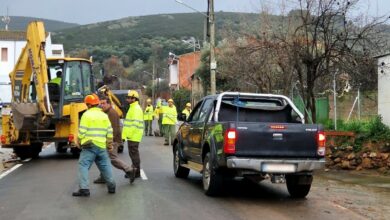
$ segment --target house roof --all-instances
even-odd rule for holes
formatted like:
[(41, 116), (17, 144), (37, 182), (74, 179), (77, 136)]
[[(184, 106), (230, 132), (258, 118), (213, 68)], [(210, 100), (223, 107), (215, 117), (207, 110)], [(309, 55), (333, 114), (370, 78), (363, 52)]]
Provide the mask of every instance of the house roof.
[(24, 31), (8, 31), (0, 30), (0, 40), (7, 41), (26, 41), (26, 32)]

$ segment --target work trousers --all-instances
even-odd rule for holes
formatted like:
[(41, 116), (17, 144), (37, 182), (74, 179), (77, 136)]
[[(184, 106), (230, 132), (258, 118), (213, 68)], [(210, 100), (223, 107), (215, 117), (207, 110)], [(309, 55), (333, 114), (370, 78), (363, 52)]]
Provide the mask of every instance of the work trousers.
[(83, 147), (81, 151), (78, 163), (79, 163), (79, 170), (78, 174), (79, 184), (80, 189), (89, 189), (89, 181), (88, 172), (94, 161), (97, 166), (101, 174), (105, 180), (109, 190), (114, 189), (116, 185), (112, 173), (112, 169), (109, 161), (109, 157), (106, 149), (100, 148), (93, 144), (91, 144), (86, 147)]
[(158, 124), (159, 126), (160, 136), (163, 136), (164, 134), (164, 130), (162, 124), (163, 114), (159, 114)]
[(152, 120), (146, 120), (144, 121), (145, 125), (145, 136), (150, 135), (148, 136), (152, 136)]
[(169, 137), (171, 141), (170, 145), (171, 144), (172, 144), (175, 137), (176, 131), (176, 126), (174, 123), (173, 125), (169, 124), (164, 124), (163, 126), (165, 141), (165, 143), (169, 143)]
[(111, 164), (116, 168), (124, 171), (125, 172), (131, 171), (130, 166), (128, 165), (124, 162), (118, 157), (118, 149), (119, 143), (113, 143), (113, 149), (112, 151), (108, 151), (109, 157), (111, 161)]
[(132, 167), (137, 169), (137, 172), (141, 171), (140, 170), (140, 162), (139, 147), (139, 142), (135, 142), (133, 141), (127, 140), (128, 149), (130, 158), (131, 158), (132, 162)]

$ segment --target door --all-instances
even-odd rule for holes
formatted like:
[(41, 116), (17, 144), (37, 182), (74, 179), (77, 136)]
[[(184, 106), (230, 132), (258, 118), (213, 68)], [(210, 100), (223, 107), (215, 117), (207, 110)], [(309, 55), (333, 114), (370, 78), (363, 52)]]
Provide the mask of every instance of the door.
[(205, 130), (204, 131), (205, 125), (208, 122), (210, 113), (213, 107), (213, 100), (215, 100), (210, 98), (204, 100), (200, 109), (199, 112), (197, 119), (191, 122), (190, 135), (189, 135), (191, 140), (190, 145), (190, 153), (194, 161), (199, 162), (202, 160), (201, 155), (202, 144), (203, 142)]
[(188, 118), (188, 120), (184, 122), (180, 129), (180, 133), (182, 138), (182, 148), (186, 158), (191, 160), (192, 158), (192, 154), (190, 150), (190, 146), (191, 146), (193, 141), (190, 132), (192, 132), (194, 123), (198, 121), (199, 115), (203, 101), (202, 99), (201, 101), (197, 103), (193, 110)]

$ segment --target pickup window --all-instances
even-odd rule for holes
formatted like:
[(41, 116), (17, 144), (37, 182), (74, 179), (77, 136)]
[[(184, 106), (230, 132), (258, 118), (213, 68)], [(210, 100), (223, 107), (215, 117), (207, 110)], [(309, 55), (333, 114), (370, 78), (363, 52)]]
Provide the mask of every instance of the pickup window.
[(223, 100), (221, 104), (219, 115), (219, 121), (235, 121), (237, 120), (243, 122), (266, 122), (289, 123), (301, 123), (297, 120), (294, 120), (296, 117), (290, 105), (285, 103), (280, 100), (252, 99), (254, 100), (240, 100), (238, 101), (233, 99), (231, 100)]

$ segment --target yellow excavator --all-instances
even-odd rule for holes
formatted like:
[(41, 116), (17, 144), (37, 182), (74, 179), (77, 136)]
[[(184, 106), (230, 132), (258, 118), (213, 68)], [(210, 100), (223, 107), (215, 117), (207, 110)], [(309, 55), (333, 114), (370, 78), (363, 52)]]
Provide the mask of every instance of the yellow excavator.
[[(78, 131), (79, 120), (82, 114), (86, 111), (87, 107), (83, 101), (85, 96), (96, 91), (94, 87), (95, 79), (92, 73), (91, 62), (90, 60), (79, 58), (51, 58), (47, 59), (45, 53), (45, 43), (46, 35), (43, 22), (35, 21), (29, 24), (27, 28), (27, 42), (13, 70), (10, 74), (10, 78), (12, 86), (12, 100), (10, 106), (3, 108), (2, 115), (2, 129), (1, 142), (3, 148), (13, 148), (15, 154), (22, 159), (38, 157), (44, 142), (55, 142), (57, 152), (64, 153), (69, 149), (74, 155), (78, 155), (80, 151), (76, 146)], [(119, 101), (106, 86), (102, 86), (98, 91), (109, 96), (120, 116), (124, 115), (122, 114)]]

